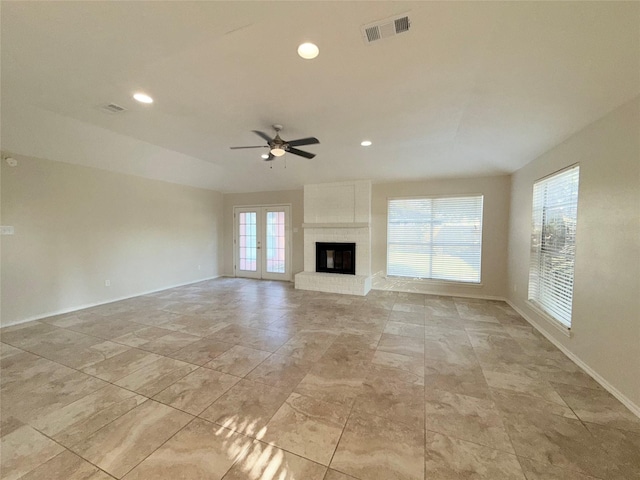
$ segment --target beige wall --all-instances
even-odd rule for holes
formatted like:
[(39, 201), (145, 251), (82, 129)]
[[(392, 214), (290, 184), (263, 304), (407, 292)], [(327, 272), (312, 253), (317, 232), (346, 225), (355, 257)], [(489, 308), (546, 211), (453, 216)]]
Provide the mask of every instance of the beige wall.
[[(15, 236), (1, 236), (2, 325), (6, 325), (65, 311), (219, 275), (221, 270), (222, 214), (222, 194), (211, 191), (59, 162), (16, 156), (20, 164), (13, 168), (2, 162), (1, 212), (3, 225), (15, 226)], [(110, 287), (104, 286), (107, 279), (112, 283)]]
[(224, 194), (224, 276), (234, 276), (233, 261), (234, 256), (233, 247), (233, 233), (234, 229), (233, 212), (233, 206), (251, 206), (285, 204), (291, 204), (292, 228), (292, 276), (299, 272), (303, 271), (304, 254), (303, 249), (304, 240), (301, 226), (303, 222), (304, 214), (303, 206), (304, 202), (303, 190), (289, 190), (281, 191), (242, 193)]
[[(432, 180), (409, 182), (374, 184), (372, 191), (372, 258), (373, 288), (436, 294), (485, 297), (504, 297), (506, 293), (506, 273), (507, 269), (506, 256), (509, 209), (510, 176), (487, 177)], [(404, 279), (395, 278), (383, 279), (386, 272), (387, 212), (388, 198), (401, 197), (445, 195), (466, 195), (468, 194), (484, 194), (481, 278), (481, 285), (466, 285), (424, 280), (409, 281)]]
[[(636, 98), (573, 136), (563, 143), (513, 174), (509, 242), (509, 300), (533, 322), (594, 373), (633, 403), (640, 414), (640, 99)], [(580, 163), (580, 175), (572, 329), (570, 338), (550, 324), (527, 302), (528, 270), (530, 247), (532, 190), (534, 181), (574, 163)]]

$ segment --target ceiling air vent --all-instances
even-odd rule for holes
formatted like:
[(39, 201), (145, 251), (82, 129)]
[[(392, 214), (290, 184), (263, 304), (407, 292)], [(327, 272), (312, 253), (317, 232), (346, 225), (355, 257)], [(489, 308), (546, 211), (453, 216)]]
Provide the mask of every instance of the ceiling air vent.
[(370, 44), (380, 40), (395, 36), (402, 33), (409, 31), (410, 27), (410, 21), (407, 14), (403, 14), (362, 26), (361, 29), (365, 43)]
[(126, 108), (123, 107), (114, 103), (110, 103), (101, 106), (100, 109), (105, 112), (113, 114), (117, 114), (126, 111)]

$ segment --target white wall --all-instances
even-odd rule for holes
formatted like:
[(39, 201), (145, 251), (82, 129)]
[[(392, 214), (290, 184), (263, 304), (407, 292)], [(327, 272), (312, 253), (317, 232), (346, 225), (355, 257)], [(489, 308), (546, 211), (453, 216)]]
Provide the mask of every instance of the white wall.
[[(509, 300), (532, 322), (619, 394), (626, 398), (626, 403), (640, 413), (640, 98), (636, 98), (573, 136), (515, 173), (512, 180), (509, 244)], [(574, 163), (580, 163), (580, 176), (572, 326), (570, 338), (557, 329), (527, 303), (528, 269), (530, 246), (532, 189), (534, 181)]]
[(290, 204), (292, 221), (292, 275), (302, 271), (304, 258), (303, 253), (303, 233), (302, 226), (304, 215), (304, 208), (303, 189), (295, 190), (224, 194), (224, 276), (234, 276), (233, 261), (233, 232), (234, 228), (233, 211), (233, 206), (252, 206), (282, 204)]
[[(1, 213), (3, 225), (15, 226), (15, 236), (2, 236), (1, 266), (2, 298), (1, 324), (7, 325), (60, 312), (165, 288), (220, 275), (222, 263), (222, 195), (217, 192), (65, 163), (14, 155), (20, 164), (13, 168), (2, 162)], [(112, 283), (110, 287), (104, 286), (107, 279)]]
[[(422, 181), (374, 184), (372, 191), (372, 258), (373, 288), (434, 294), (501, 298), (506, 295), (507, 262), (506, 257), (509, 210), (510, 176), (501, 176), (429, 180)], [(387, 206), (389, 198), (420, 196), (463, 195), (484, 194), (481, 278), (481, 285), (448, 283), (426, 280), (409, 280), (397, 278), (386, 278)]]

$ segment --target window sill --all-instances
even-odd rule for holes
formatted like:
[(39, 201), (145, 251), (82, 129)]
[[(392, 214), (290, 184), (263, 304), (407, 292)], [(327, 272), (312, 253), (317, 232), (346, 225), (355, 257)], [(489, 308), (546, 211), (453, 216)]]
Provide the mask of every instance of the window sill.
[(563, 324), (551, 316), (534, 303), (527, 299), (527, 305), (540, 317), (556, 329), (562, 333), (567, 337), (572, 338), (572, 333), (571, 328)]

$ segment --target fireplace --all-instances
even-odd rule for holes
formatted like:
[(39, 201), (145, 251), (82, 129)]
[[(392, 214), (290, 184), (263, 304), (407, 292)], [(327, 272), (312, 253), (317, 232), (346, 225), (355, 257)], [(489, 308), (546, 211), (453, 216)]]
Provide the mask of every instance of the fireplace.
[(355, 266), (356, 256), (355, 251), (356, 243), (334, 243), (316, 242), (316, 272), (320, 272), (344, 274), (355, 275)]

